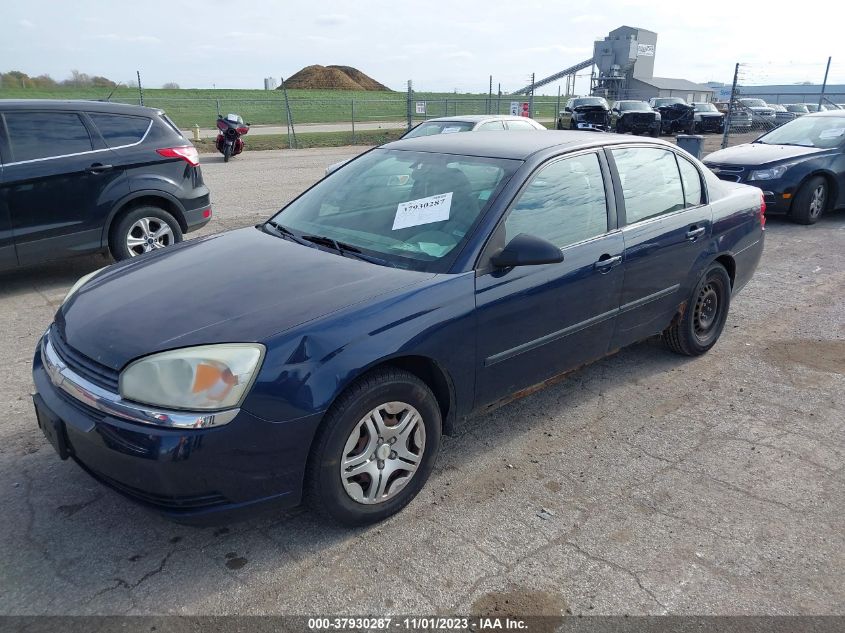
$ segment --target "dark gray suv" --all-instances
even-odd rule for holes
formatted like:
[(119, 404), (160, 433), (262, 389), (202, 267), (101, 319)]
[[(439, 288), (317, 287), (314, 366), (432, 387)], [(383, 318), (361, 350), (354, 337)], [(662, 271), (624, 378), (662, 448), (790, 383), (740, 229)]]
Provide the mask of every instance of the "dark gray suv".
[(130, 105), (90, 101), (0, 100), (0, 270), (86, 253), (108, 250), (118, 261), (181, 241), (184, 233), (200, 228), (211, 220), (210, 194), (202, 179), (197, 150), (161, 110)]

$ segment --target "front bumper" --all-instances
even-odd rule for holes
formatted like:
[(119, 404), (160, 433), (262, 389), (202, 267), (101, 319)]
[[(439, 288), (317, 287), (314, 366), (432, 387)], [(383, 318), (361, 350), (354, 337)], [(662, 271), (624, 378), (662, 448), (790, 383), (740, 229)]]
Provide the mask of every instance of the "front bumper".
[(35, 397), (38, 406), (60, 422), (58, 428), (68, 455), (95, 478), (124, 495), (173, 519), (191, 523), (216, 523), (245, 515), (250, 510), (288, 508), (300, 503), (305, 466), (311, 441), (323, 414), (318, 414), (285, 422), (269, 422), (242, 410), (226, 425), (204, 428), (176, 429), (137, 423), (99, 410), (55, 385), (45, 366), (39, 344), (33, 360), (33, 377), (37, 393)]

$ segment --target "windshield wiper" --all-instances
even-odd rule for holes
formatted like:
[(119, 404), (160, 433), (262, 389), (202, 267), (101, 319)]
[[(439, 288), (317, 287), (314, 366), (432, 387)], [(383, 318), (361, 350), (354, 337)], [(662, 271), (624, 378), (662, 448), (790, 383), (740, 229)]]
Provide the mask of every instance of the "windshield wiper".
[(329, 247), (336, 251), (343, 256), (350, 256), (360, 260), (381, 265), (391, 266), (388, 261), (380, 258), (370, 256), (365, 254), (358, 248), (350, 244), (326, 236), (314, 235), (302, 235), (301, 238), (313, 243)]
[(271, 227), (282, 237), (290, 240), (302, 245), (309, 245), (288, 228), (272, 220), (268, 220), (264, 225), (264, 227)]

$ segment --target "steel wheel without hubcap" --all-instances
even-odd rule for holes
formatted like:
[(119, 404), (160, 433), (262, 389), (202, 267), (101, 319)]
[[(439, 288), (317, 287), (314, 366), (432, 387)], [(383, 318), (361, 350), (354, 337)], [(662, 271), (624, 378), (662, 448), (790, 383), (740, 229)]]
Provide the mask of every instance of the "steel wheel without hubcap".
[(127, 234), (126, 245), (132, 257), (171, 245), (176, 241), (171, 227), (164, 221), (155, 217), (142, 217), (133, 223)]
[(717, 317), (719, 313), (719, 295), (711, 282), (702, 288), (697, 298), (694, 310), (693, 325), (696, 337), (703, 343), (707, 341), (717, 321)]
[(401, 402), (389, 402), (373, 409), (356, 424), (345, 445), (341, 461), (340, 474), (345, 492), (356, 502), (368, 505), (382, 503), (394, 497), (411, 481), (422, 459), (425, 449), (426, 432), (422, 417), (414, 406)]

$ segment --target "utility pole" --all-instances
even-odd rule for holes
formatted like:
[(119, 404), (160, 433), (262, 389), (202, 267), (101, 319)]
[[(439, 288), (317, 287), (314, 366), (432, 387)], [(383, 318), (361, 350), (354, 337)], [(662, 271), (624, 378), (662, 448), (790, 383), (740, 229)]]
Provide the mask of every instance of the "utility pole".
[(738, 75), (740, 64), (736, 63), (728, 109), (724, 125), (723, 137), (721, 147), (723, 149), (727, 147), (730, 130), (731, 126), (737, 87)]
[(493, 86), (492, 78), (492, 74), (489, 77), (489, 84), (488, 99), (486, 111), (486, 114), (490, 114), (490, 110), (492, 109), (492, 84)]
[(413, 99), (413, 95), (412, 80), (408, 80), (407, 85), (407, 129), (410, 130), (413, 126), (413, 105), (412, 101)]
[(286, 119), (289, 149), (292, 149), (296, 147), (296, 141), (294, 124), (290, 107), (287, 90), (282, 77), (281, 85), (283, 93), (285, 105)]
[(533, 118), (534, 114), (534, 96), (535, 86), (534, 88), (535, 80), (535, 73), (531, 73), (531, 87), (529, 99), (529, 117)]
[(823, 99), (824, 101), (824, 96), (826, 88), (826, 84), (828, 79), (829, 69), (831, 62), (832, 57), (828, 57), (827, 64), (824, 76), (823, 85), (822, 83), (821, 91), (818, 102), (819, 110), (821, 110)]
[(141, 79), (139, 71), (136, 71), (137, 80), (139, 95), (139, 103), (142, 107), (144, 104), (144, 99), (143, 95)]

